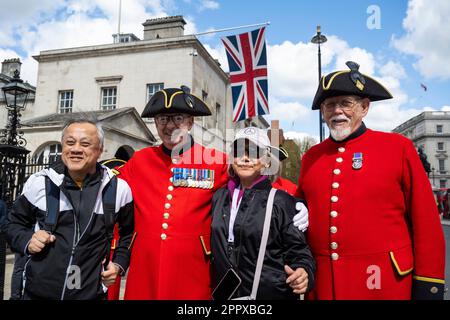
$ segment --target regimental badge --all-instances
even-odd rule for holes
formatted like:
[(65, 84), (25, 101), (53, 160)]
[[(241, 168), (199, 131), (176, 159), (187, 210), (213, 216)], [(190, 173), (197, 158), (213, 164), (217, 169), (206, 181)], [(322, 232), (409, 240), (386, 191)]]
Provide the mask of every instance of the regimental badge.
[(214, 170), (203, 169), (185, 168), (172, 168), (172, 179), (174, 187), (185, 187), (207, 189), (212, 189), (214, 185)]
[(358, 170), (362, 168), (363, 162), (363, 154), (360, 152), (356, 152), (358, 153), (354, 153), (353, 159), (352, 166), (353, 169)]

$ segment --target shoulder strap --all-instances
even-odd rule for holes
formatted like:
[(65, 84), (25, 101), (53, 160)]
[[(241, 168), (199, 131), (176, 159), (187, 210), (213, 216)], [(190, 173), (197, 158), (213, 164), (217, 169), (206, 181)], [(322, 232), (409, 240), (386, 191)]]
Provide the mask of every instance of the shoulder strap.
[(106, 232), (108, 241), (111, 241), (113, 239), (114, 221), (115, 208), (116, 204), (117, 181), (117, 177), (113, 176), (108, 184), (105, 188), (103, 192), (103, 207), (105, 222)]
[(266, 248), (269, 233), (272, 214), (274, 198), (277, 190), (272, 188), (269, 195), (266, 207), (265, 219), (264, 224), (260, 247), (258, 255), (257, 265), (256, 266), (254, 278), (251, 295), (250, 296), (250, 300), (255, 300), (257, 293), (259, 285), (260, 279)]
[(56, 184), (52, 182), (50, 178), (46, 176), (45, 178), (46, 200), (46, 206), (47, 208), (46, 213), (45, 224), (45, 228), (48, 228), (49, 233), (53, 233), (57, 223), (58, 219), (59, 211), (60, 189)]
[(109, 249), (111, 246), (112, 241), (114, 237), (114, 227), (115, 223), (114, 218), (116, 202), (117, 184), (117, 177), (113, 176), (103, 191), (103, 208), (105, 225), (105, 229), (106, 237), (108, 245), (108, 250), (106, 256), (106, 260), (104, 265), (107, 266), (109, 262), (110, 255), (109, 253)]

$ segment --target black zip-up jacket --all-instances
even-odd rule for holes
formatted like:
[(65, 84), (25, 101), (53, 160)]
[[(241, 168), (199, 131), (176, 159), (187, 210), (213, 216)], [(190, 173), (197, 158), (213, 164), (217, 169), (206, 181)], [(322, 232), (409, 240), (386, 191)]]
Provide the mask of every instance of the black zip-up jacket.
[[(45, 176), (49, 177), (60, 189), (60, 211), (58, 217), (58, 221), (53, 233), (56, 238), (55, 242), (49, 244), (39, 253), (30, 255), (25, 267), (25, 281), (24, 294), (27, 298), (36, 299), (81, 299), (86, 300), (99, 299), (105, 296), (101, 281), (102, 261), (109, 252), (109, 245), (106, 232), (103, 211), (102, 192), (114, 175), (108, 168), (98, 165), (96, 174), (86, 179), (81, 189), (76, 190), (76, 186), (68, 175), (64, 165), (60, 163), (49, 169), (45, 169), (33, 175), (27, 180), (22, 195), (16, 200), (10, 213), (7, 231), (7, 238), (13, 250), (24, 253), (28, 255), (27, 247), (35, 230), (39, 229), (48, 230), (45, 224), (46, 204)], [(124, 180), (118, 178), (114, 219), (119, 224), (119, 232), (120, 238), (112, 261), (118, 265), (123, 272), (127, 270), (130, 258), (130, 249), (134, 227), (133, 204), (131, 190)]]
[[(213, 284), (217, 285), (229, 268), (233, 268), (243, 281), (233, 297), (249, 296), (251, 292), (263, 228), (267, 201), (271, 187), (269, 179), (265, 179), (251, 188), (245, 190), (236, 216), (233, 230), (234, 234), (234, 245), (229, 247), (228, 238), (232, 196), (226, 186), (221, 188), (214, 194), (212, 206), (212, 228), (211, 241), (213, 274)], [(294, 269), (303, 267), (308, 274), (309, 283), (308, 290), (312, 289), (314, 282), (315, 263), (304, 234), (293, 225), (293, 218), (296, 213), (295, 205), (299, 200), (279, 189), (275, 194), (271, 223), (262, 271), (256, 299), (299, 299), (299, 295), (294, 294), (291, 287), (286, 283), (287, 275), (284, 269), (285, 264)]]

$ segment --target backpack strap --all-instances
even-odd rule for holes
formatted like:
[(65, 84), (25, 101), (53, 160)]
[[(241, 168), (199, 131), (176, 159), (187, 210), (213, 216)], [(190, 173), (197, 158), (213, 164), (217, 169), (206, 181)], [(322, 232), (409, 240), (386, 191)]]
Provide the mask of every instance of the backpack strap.
[(108, 247), (105, 264), (103, 265), (107, 266), (109, 262), (110, 254), (110, 249), (112, 241), (114, 237), (114, 227), (115, 223), (114, 219), (116, 202), (117, 184), (117, 177), (113, 176), (108, 184), (103, 191), (103, 207), (105, 226), (105, 230)]
[(47, 196), (46, 197), (46, 208), (47, 206), (46, 214), (45, 223), (44, 221), (45, 227), (50, 233), (53, 233), (57, 224), (60, 206), (59, 202), (60, 198), (60, 190), (58, 186), (53, 182), (51, 180), (47, 175), (45, 178), (45, 187)]

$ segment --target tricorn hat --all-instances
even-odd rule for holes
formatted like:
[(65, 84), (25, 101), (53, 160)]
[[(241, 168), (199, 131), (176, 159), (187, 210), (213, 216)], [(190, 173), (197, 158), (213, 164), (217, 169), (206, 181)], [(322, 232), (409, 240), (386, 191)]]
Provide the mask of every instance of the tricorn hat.
[(392, 96), (388, 90), (376, 80), (359, 72), (359, 64), (349, 61), (345, 63), (351, 70), (339, 71), (333, 72), (321, 78), (318, 89), (315, 95), (312, 106), (312, 110), (320, 109), (321, 102), (330, 97), (345, 95), (354, 95), (367, 98), (371, 101), (383, 100), (392, 98)]
[(167, 114), (182, 113), (189, 114), (193, 116), (207, 116), (212, 114), (207, 104), (197, 97), (190, 93), (190, 89), (185, 86), (181, 86), (181, 88), (170, 88), (161, 90), (155, 93), (148, 102), (143, 111), (140, 117), (147, 118), (151, 118), (158, 114)]

